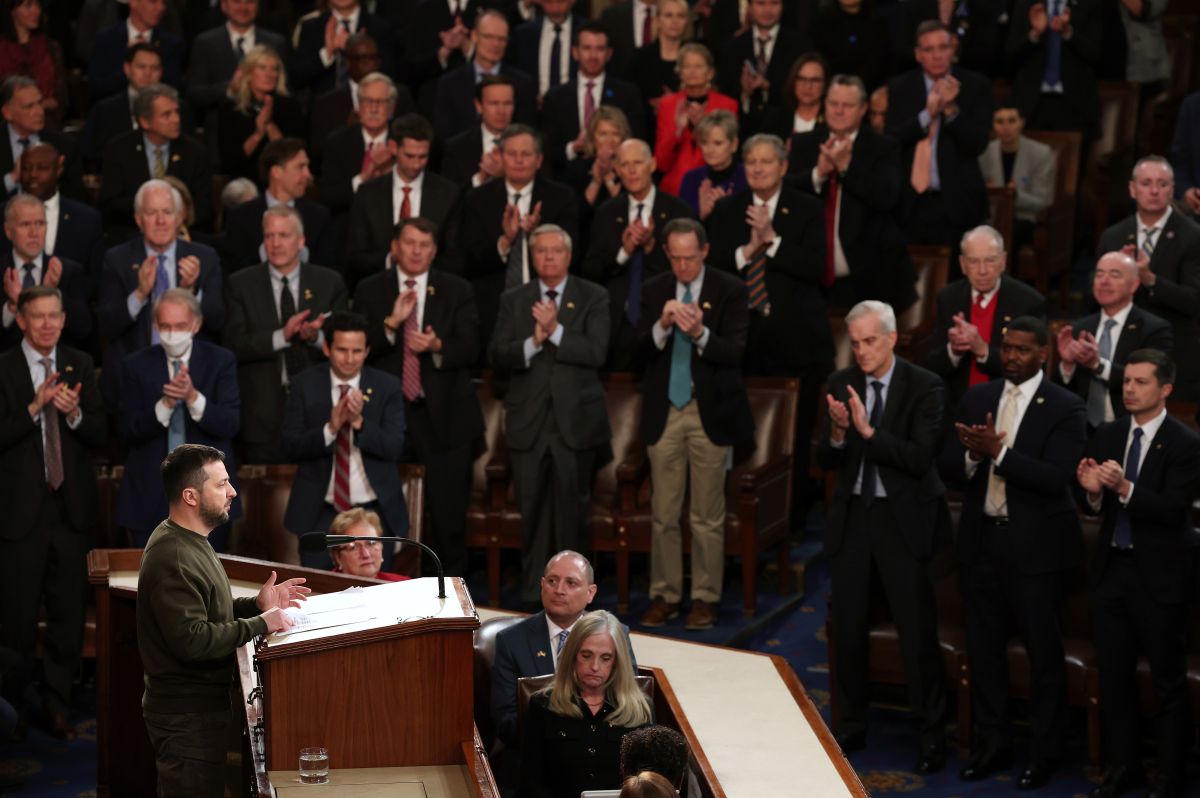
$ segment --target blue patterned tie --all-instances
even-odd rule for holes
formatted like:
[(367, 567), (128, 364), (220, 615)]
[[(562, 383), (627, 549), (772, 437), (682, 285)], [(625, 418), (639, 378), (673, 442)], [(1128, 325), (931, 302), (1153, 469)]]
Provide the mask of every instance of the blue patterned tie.
[[(1141, 452), (1141, 439), (1144, 431), (1139, 427), (1135, 427), (1133, 431), (1133, 438), (1125, 461), (1125, 478), (1132, 483), (1135, 483), (1138, 475)], [(1128, 510), (1122, 506), (1118, 511), (1114, 532), (1113, 544), (1116, 548), (1124, 550), (1132, 547), (1132, 530)]]
[[(186, 442), (185, 433), (184, 400), (180, 399), (176, 401), (170, 417), (168, 428), (168, 453), (178, 446)], [(178, 376), (182, 363), (177, 359), (172, 361), (172, 376)]]
[[(691, 400), (692, 393), (690, 365), (693, 345), (691, 340), (677, 326), (674, 331), (674, 335), (669, 382), (669, 400), (676, 408), (681, 409)], [(689, 304), (693, 301), (690, 286), (685, 289), (682, 302)]]
[(555, 652), (556, 656), (562, 652), (564, 646), (568, 636), (569, 636), (569, 630), (561, 630), (556, 637), (556, 648)]
[[(170, 289), (169, 277), (166, 265), (168, 257), (164, 254), (158, 254), (157, 259), (158, 263), (156, 273), (156, 278), (151, 297), (151, 303), (156, 300), (166, 291)], [(151, 323), (151, 345), (157, 345), (160, 341), (159, 332)]]

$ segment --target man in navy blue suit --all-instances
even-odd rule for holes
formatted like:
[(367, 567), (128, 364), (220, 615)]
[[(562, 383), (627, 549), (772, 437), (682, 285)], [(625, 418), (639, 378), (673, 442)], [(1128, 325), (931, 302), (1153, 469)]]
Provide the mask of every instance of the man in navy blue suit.
[(218, 341), (224, 322), (220, 260), (215, 250), (205, 245), (181, 240), (178, 236), (182, 220), (182, 198), (178, 191), (162, 180), (152, 179), (143, 184), (135, 196), (135, 219), (143, 235), (109, 250), (105, 255), (97, 310), (100, 332), (110, 341), (105, 355), (102, 388), (112, 407), (116, 406), (117, 371), (122, 357), (158, 342), (158, 335), (152, 327), (151, 302), (170, 288), (184, 288), (194, 293), (203, 310), (202, 334), (209, 340)]
[[(116, 523), (130, 531), (135, 546), (143, 546), (167, 512), (167, 501), (161, 478), (161, 464), (170, 450), (183, 443), (204, 444), (224, 451), (230, 475), (236, 474), (236, 466), (232, 461), (232, 441), (240, 427), (240, 400), (235, 357), (231, 351), (197, 338), (202, 322), (202, 308), (195, 294), (184, 288), (171, 288), (156, 299), (153, 305), (154, 328), (160, 342), (126, 357), (120, 364), (120, 390), (119, 411), (121, 435), (128, 452), (115, 510)], [(209, 538), (215, 550), (222, 551), (229, 527), (227, 523), (214, 531)], [(241, 517), (240, 499), (235, 498), (230, 519)]]
[[(363, 365), (369, 352), (367, 320), (357, 313), (339, 312), (332, 315), (324, 324), (324, 352), (329, 361), (329, 368), (314, 366), (295, 376), (287, 402), (281, 442), (285, 456), (298, 465), (284, 519), (285, 528), (295, 534), (326, 530), (337, 513), (357, 506), (377, 512), (382, 517), (387, 535), (405, 536), (409, 522), (398, 469), (404, 450), (405, 416), (401, 381), (389, 373)], [(331, 563), (327, 553), (300, 552), (303, 566), (329, 569)], [(385, 548), (385, 563), (390, 562), (390, 545)]]
[(542, 0), (539, 4), (541, 16), (519, 25), (513, 30), (511, 46), (507, 52), (507, 60), (522, 71), (536, 79), (538, 96), (542, 97), (553, 88), (564, 84), (576, 73), (577, 65), (571, 46), (575, 38), (576, 29), (583, 21), (574, 14), (575, 0)]
[(116, 93), (126, 86), (127, 79), (123, 69), (124, 56), (127, 47), (140, 43), (154, 44), (162, 55), (163, 81), (177, 88), (181, 86), (184, 45), (180, 37), (160, 26), (167, 6), (160, 0), (129, 0), (129, 15), (127, 19), (104, 28), (97, 33), (88, 65), (89, 95), (93, 102)]
[(1047, 783), (1064, 751), (1067, 713), (1063, 641), (1058, 612), (1069, 572), (1082, 562), (1082, 535), (1071, 487), (1087, 441), (1085, 404), (1075, 394), (1045, 378), (1043, 370), (1048, 354), (1048, 333), (1044, 322), (1024, 315), (1009, 323), (999, 352), (1004, 377), (968, 389), (957, 413), (955, 428), (942, 453), (940, 468), (947, 482), (966, 489), (957, 541), (964, 597), (968, 652), (972, 670), (972, 699), (977, 725), (974, 750), (960, 778), (974, 782), (1010, 765), (1012, 754), (1009, 720), (1009, 680), (1006, 652), (1012, 630), (1023, 642), (1031, 660), (1030, 754), (1017, 783), (1021, 790), (1035, 789)]

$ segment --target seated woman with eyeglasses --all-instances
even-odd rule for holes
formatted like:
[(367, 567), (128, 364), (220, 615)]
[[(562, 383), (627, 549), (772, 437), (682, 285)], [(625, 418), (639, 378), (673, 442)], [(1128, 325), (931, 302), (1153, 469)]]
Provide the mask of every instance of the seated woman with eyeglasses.
[(614, 615), (603, 610), (585, 614), (575, 623), (558, 656), (553, 685), (531, 697), (521, 740), (520, 798), (576, 798), (584, 790), (620, 789), (621, 783), (619, 755), (622, 738), (635, 729), (653, 723), (653, 707), (637, 685), (624, 627)]
[[(387, 581), (402, 581), (411, 578), (382, 570), (383, 541), (356, 541), (331, 548), (330, 555), (334, 563), (333, 571), (356, 576), (375, 578)], [(364, 537), (371, 536), (382, 537), (382, 521), (376, 513), (359, 508), (354, 508), (337, 515), (330, 524), (329, 534)]]

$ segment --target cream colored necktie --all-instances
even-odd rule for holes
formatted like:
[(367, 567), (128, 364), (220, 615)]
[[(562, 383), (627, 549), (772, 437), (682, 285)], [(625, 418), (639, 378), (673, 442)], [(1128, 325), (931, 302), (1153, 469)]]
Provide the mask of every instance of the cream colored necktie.
[[(1004, 403), (1000, 409), (996, 429), (997, 433), (1005, 433), (1004, 443), (1011, 448), (1014, 438), (1017, 404), (1021, 393), (1019, 387), (1013, 386), (1006, 392)], [(990, 468), (985, 507), (985, 514), (1002, 517), (1007, 515), (1007, 503), (1005, 478), (996, 475), (994, 462)]]

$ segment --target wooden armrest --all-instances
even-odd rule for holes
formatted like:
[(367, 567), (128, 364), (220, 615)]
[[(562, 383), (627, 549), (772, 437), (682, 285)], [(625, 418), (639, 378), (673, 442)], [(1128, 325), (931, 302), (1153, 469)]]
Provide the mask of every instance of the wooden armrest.
[(769, 480), (785, 474), (790, 470), (793, 459), (792, 455), (784, 455), (768, 462), (756, 468), (747, 470), (740, 475), (738, 489), (742, 492), (753, 492)]

